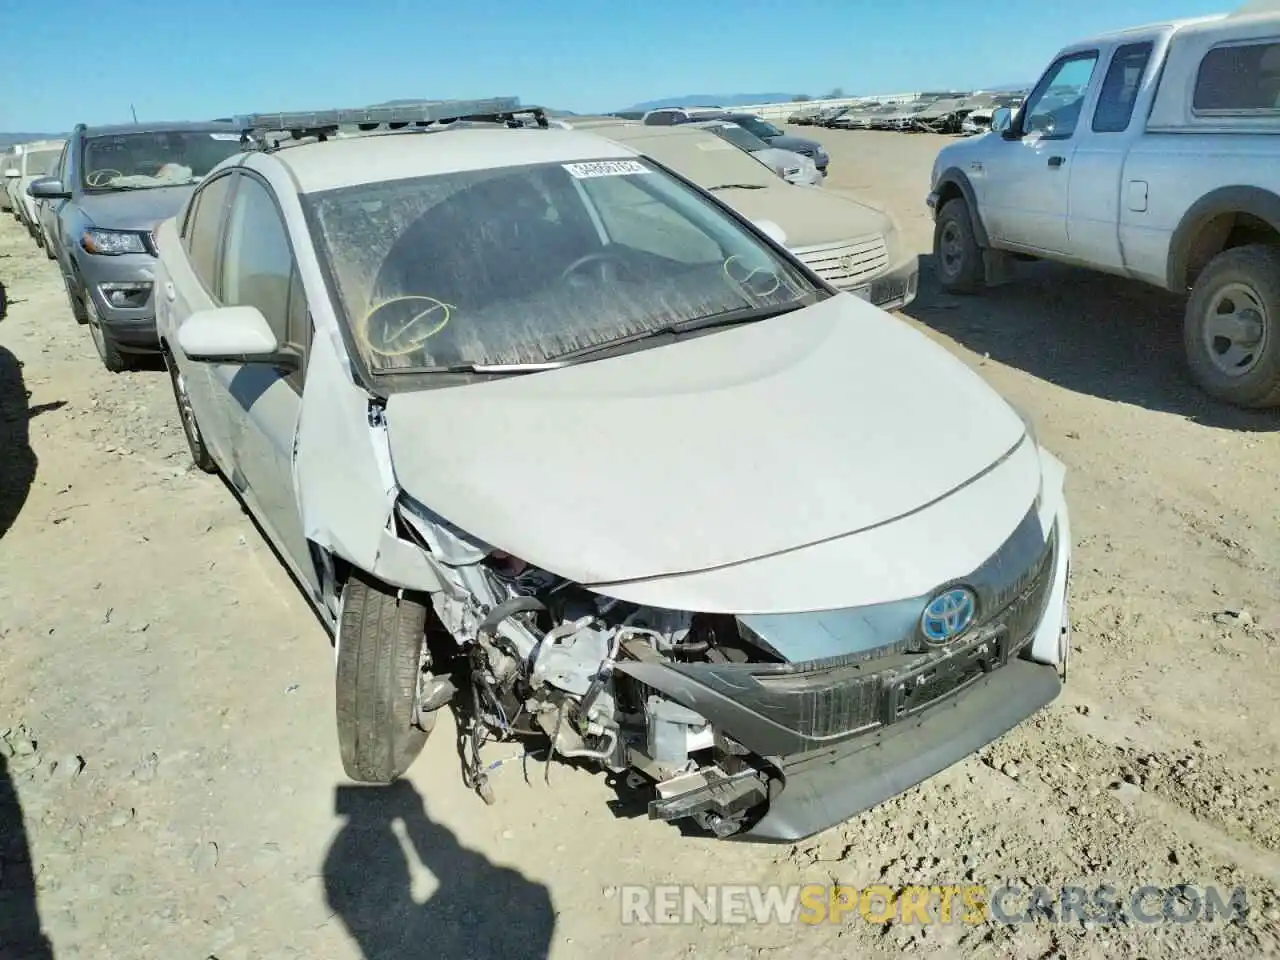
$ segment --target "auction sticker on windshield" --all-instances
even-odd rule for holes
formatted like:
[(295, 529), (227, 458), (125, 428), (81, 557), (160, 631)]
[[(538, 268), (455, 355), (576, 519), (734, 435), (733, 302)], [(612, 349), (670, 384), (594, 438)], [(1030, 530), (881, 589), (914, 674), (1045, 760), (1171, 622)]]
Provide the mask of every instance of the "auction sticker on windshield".
[(650, 171), (644, 165), (637, 161), (627, 160), (613, 160), (572, 163), (562, 164), (563, 168), (572, 176), (578, 179), (582, 179), (607, 176), (616, 176), (640, 174), (645, 174)]

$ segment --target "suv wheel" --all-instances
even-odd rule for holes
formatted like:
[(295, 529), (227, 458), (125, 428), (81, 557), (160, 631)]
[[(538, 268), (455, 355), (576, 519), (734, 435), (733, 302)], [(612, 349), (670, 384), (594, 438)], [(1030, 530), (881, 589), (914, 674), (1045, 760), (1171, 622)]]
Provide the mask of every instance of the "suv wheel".
[(1280, 250), (1266, 245), (1247, 245), (1226, 250), (1213, 258), (1198, 277), (1188, 302), (1184, 322), (1184, 344), (1190, 369), (1196, 382), (1213, 397), (1239, 406), (1260, 408), (1280, 406)]
[(967, 204), (963, 198), (954, 198), (943, 205), (937, 217), (934, 234), (934, 255), (936, 272), (942, 287), (946, 292), (964, 294), (976, 292), (982, 285), (984, 268), (981, 248), (976, 240)]
[(435, 722), (435, 711), (418, 716), (417, 706), (426, 640), (427, 607), (422, 603), (356, 569), (344, 586), (337, 635), (336, 712), (338, 738), (342, 762), (347, 775), (358, 782), (389, 784), (403, 774), (420, 753)]
[(207, 448), (187, 392), (185, 379), (168, 349), (164, 349), (163, 358), (170, 377), (176, 405), (192, 458), (196, 467), (206, 473), (216, 473), (217, 467)]
[(86, 295), (83, 301), (87, 316), (87, 323), (95, 346), (105, 368), (113, 374), (128, 370), (131, 365), (113, 338), (109, 330), (102, 322), (96, 306), (91, 296)]

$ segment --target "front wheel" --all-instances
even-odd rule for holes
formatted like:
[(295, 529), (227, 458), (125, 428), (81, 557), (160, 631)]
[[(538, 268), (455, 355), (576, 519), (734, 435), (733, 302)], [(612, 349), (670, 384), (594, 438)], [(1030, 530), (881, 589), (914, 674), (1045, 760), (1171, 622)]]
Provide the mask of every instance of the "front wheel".
[(427, 613), (426, 605), (358, 570), (353, 572), (344, 587), (337, 636), (336, 706), (338, 741), (346, 775), (359, 782), (387, 784), (399, 778), (419, 755), (434, 724), (434, 711), (419, 717), (417, 707), (424, 654)]
[(977, 242), (968, 205), (964, 199), (958, 197), (950, 200), (943, 205), (936, 219), (934, 237), (934, 256), (937, 275), (943, 289), (949, 293), (967, 294), (976, 292), (982, 285), (984, 274), (982, 249)]
[(164, 361), (169, 374), (177, 408), (193, 461), (196, 467), (206, 473), (216, 473), (217, 467), (206, 445), (187, 391), (185, 378), (171, 354), (166, 348), (163, 352)]
[(104, 367), (110, 372), (119, 373), (130, 369), (131, 365), (130, 360), (123, 354), (108, 327), (103, 323), (91, 296), (86, 291), (84, 301), (91, 336)]
[(1280, 250), (1266, 245), (1247, 245), (1226, 250), (1213, 258), (1200, 274), (1192, 290), (1184, 320), (1184, 346), (1191, 373), (1198, 384), (1211, 396), (1238, 406), (1255, 408), (1280, 407)]

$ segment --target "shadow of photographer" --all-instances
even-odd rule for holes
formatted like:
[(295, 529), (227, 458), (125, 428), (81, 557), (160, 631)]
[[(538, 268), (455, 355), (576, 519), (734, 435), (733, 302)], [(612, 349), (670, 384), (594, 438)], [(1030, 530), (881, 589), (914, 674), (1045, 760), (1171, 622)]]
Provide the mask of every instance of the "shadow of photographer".
[(52, 947), (44, 935), (39, 917), (34, 876), (20, 801), (8, 771), (8, 760), (0, 752), (0, 958), (7, 960), (53, 960)]
[[(396, 960), (501, 957), (505, 960), (545, 960), (556, 922), (549, 889), (510, 868), (496, 866), (481, 853), (461, 846), (453, 832), (427, 817), (421, 797), (407, 780), (384, 786), (338, 786), (335, 797), (336, 812), (345, 820), (326, 857), (324, 875), (327, 901), (361, 949), (366, 960)], [(438, 880), (438, 888), (427, 896), (415, 895), (413, 864), (420, 864)]]

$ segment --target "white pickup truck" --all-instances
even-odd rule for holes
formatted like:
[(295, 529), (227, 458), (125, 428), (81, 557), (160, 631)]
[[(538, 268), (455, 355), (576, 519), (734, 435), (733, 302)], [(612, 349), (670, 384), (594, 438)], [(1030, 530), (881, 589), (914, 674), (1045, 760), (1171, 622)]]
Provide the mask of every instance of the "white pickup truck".
[(1270, 8), (1158, 24), (1105, 35), (1063, 48), (1016, 113), (996, 111), (991, 133), (944, 147), (935, 162), (928, 202), (935, 217), (934, 256), (940, 283), (949, 292), (968, 293), (1009, 280), (1012, 259), (1046, 259), (1082, 266), (1188, 294), (1184, 325), (1185, 350), (1193, 378), (1213, 397), (1245, 407), (1280, 407), (1280, 11)]

